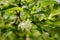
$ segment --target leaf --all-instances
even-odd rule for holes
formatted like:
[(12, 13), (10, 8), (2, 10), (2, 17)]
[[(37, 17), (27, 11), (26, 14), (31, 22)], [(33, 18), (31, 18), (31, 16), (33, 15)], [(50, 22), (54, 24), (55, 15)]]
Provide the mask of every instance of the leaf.
[(8, 0), (10, 4), (11, 3), (14, 2), (12, 0)]
[(23, 11), (23, 8), (19, 7), (14, 7), (6, 10), (7, 11), (12, 11), (14, 10), (19, 11)]
[(4, 6), (2, 9), (2, 10), (6, 10), (17, 6), (13, 5), (6, 5), (8, 6)]
[(40, 5), (42, 6), (40, 7), (46, 7), (48, 5), (56, 4), (58, 2), (54, 1), (41, 1)]
[(57, 10), (53, 10), (50, 14), (48, 18), (49, 19), (50, 19), (54, 16), (60, 14), (60, 8)]
[(17, 5), (19, 2), (18, 0), (14, 0)]

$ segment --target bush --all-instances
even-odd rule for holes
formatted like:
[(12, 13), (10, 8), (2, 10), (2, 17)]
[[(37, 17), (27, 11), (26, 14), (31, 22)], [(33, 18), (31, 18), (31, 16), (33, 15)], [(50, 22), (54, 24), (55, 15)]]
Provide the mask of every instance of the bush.
[(60, 40), (60, 3), (58, 1), (54, 0), (0, 0), (0, 40)]

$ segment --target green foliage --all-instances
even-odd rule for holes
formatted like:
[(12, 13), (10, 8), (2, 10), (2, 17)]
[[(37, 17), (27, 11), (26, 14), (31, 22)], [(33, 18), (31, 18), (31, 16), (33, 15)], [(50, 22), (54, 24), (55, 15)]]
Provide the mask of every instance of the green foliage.
[(60, 40), (60, 4), (55, 0), (0, 0), (0, 40)]

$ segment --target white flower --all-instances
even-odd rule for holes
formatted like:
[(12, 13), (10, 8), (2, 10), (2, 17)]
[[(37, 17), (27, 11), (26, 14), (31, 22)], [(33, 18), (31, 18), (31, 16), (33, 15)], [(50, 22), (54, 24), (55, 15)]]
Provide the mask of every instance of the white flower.
[(29, 20), (21, 22), (18, 26), (18, 29), (22, 28), (21, 29), (23, 30), (30, 31), (31, 27), (32, 27), (31, 22), (32, 21)]

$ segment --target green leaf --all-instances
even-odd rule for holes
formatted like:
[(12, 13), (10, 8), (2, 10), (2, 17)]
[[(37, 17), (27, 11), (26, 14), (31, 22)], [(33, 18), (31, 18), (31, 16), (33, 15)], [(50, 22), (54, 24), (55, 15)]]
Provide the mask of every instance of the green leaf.
[(40, 5), (42, 6), (40, 7), (45, 7), (49, 5), (56, 4), (58, 2), (54, 1), (41, 1)]
[(17, 6), (13, 5), (6, 5), (8, 6), (4, 6), (2, 9), (2, 10), (6, 10)]

